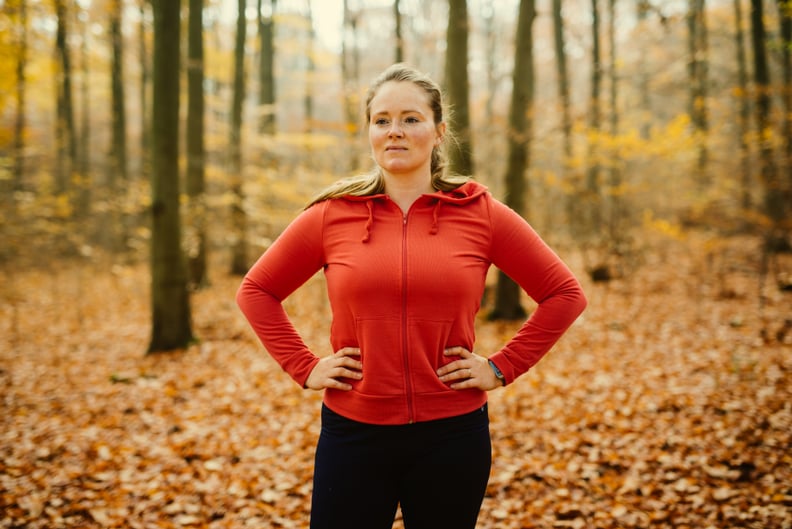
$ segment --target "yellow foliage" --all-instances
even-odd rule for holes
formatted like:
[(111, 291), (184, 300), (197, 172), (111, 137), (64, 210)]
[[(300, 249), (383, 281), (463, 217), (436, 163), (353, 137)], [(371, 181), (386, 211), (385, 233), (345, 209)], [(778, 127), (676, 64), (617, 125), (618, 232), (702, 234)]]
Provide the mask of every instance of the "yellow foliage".
[(675, 240), (684, 240), (686, 236), (685, 232), (679, 224), (671, 222), (665, 219), (655, 218), (653, 212), (647, 209), (643, 213), (643, 224), (644, 228), (649, 229)]

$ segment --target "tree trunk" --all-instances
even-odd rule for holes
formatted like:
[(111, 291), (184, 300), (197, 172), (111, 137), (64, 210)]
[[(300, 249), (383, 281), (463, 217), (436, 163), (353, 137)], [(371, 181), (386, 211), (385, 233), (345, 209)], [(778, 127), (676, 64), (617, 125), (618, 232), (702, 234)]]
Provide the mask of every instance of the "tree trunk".
[(147, 94), (148, 96), (150, 74), (149, 55), (146, 44), (146, 33), (145, 29), (146, 11), (146, 7), (150, 4), (150, 0), (139, 0), (139, 11), (140, 21), (138, 31), (138, 50), (141, 74), (139, 90), (140, 100), (140, 112), (141, 126), (140, 147), (141, 151), (140, 162), (140, 171), (141, 175), (146, 175), (149, 169), (151, 147), (150, 142), (150, 133), (151, 121)]
[(486, 65), (486, 85), (484, 121), (487, 129), (491, 128), (494, 121), (495, 113), (495, 96), (498, 85), (498, 76), (496, 72), (496, 67), (500, 58), (497, 53), (498, 43), (501, 37), (497, 32), (495, 24), (496, 17), (493, 2), (495, 0), (486, 0), (481, 7), (480, 17), (483, 19)]
[(14, 161), (12, 189), (18, 192), (24, 188), (25, 164), (25, 139), (26, 117), (26, 69), (28, 57), (28, 31), (27, 0), (20, 0), (18, 8), (18, 48), (16, 70), (16, 117), (14, 127)]
[[(611, 150), (609, 158), (610, 189), (609, 196), (609, 238), (611, 243), (619, 245), (624, 238), (624, 234), (627, 227), (624, 222), (625, 213), (621, 190), (622, 179), (621, 168), (622, 161), (619, 157), (619, 150), (616, 148)], [(609, 134), (612, 140), (616, 140), (619, 134), (620, 115), (618, 102), (619, 94), (619, 83), (617, 70), (616, 37), (616, 17), (615, 0), (608, 0), (608, 13), (609, 77), (610, 127)]]
[(445, 69), (445, 89), (452, 112), (449, 121), (450, 128), (456, 136), (457, 140), (456, 145), (451, 145), (449, 151), (449, 168), (452, 173), (467, 175), (473, 175), (472, 148), (469, 111), (468, 50), (468, 17), (466, 0), (449, 0), (449, 11), (446, 42), (447, 42)]
[[(529, 156), (532, 134), (534, 87), (533, 33), (532, 26), (535, 16), (535, 0), (520, 0), (515, 43), (515, 53), (508, 135), (508, 156), (507, 167), (504, 179), (506, 190), (505, 203), (519, 214), (526, 216), (526, 172), (530, 163)], [(524, 318), (526, 314), (520, 302), (520, 288), (514, 281), (499, 270), (496, 291), (495, 305), (489, 319), (504, 319), (511, 320)]]
[(756, 93), (755, 114), (759, 140), (759, 155), (760, 175), (764, 191), (764, 211), (772, 225), (770, 231), (767, 235), (767, 242), (772, 245), (779, 240), (785, 207), (781, 184), (773, 158), (772, 137), (771, 112), (770, 79), (766, 47), (766, 34), (763, 16), (763, 0), (751, 0), (751, 31), (754, 56), (754, 77)]
[(234, 77), (229, 152), (229, 168), (233, 200), (231, 212), (232, 228), (234, 236), (232, 251), (231, 270), (231, 275), (244, 275), (249, 267), (247, 256), (247, 219), (244, 207), (244, 196), (241, 151), (242, 110), (244, 98), (244, 56), (246, 36), (245, 0), (238, 0), (237, 5), (238, 9), (234, 63)]
[[(637, 63), (638, 75), (638, 86), (641, 116), (640, 123), (640, 129), (641, 137), (646, 140), (650, 138), (651, 116), (651, 106), (650, 99), (648, 61), (642, 59)], [(637, 0), (637, 11), (638, 31), (643, 32), (646, 28), (646, 21), (648, 17), (650, 6), (649, 0)]]
[(57, 20), (56, 41), (56, 48), (60, 69), (56, 85), (57, 95), (57, 110), (56, 139), (57, 157), (55, 173), (55, 188), (57, 193), (64, 193), (69, 189), (76, 158), (77, 148), (72, 96), (71, 71), (71, 63), (68, 45), (68, 15), (64, 0), (55, 0)]
[(743, 209), (747, 212), (752, 207), (751, 190), (751, 180), (750, 153), (748, 141), (748, 136), (750, 129), (750, 108), (747, 96), (749, 88), (748, 83), (747, 63), (743, 25), (743, 19), (742, 0), (733, 0), (735, 22), (736, 60), (738, 67), (738, 78), (737, 105), (738, 125), (737, 129), (740, 155), (740, 174), (739, 187), (741, 195), (740, 202)]
[(187, 128), (186, 134), (187, 164), (186, 185), (188, 198), (186, 250), (188, 266), (189, 286), (193, 289), (208, 285), (207, 264), (207, 214), (205, 190), (205, 168), (204, 123), (205, 106), (203, 85), (204, 81), (203, 9), (203, 0), (189, 0), (188, 47), (188, 60), (187, 67), (188, 89)]
[(356, 170), (359, 164), (358, 147), (358, 139), (361, 129), (359, 125), (359, 113), (357, 108), (359, 103), (358, 87), (359, 83), (359, 52), (357, 44), (357, 14), (350, 10), (348, 0), (343, 0), (344, 13), (343, 17), (341, 63), (342, 89), (344, 114), (345, 118), (348, 144), (348, 168), (350, 172)]
[(314, 55), (315, 35), (312, 5), (311, 0), (306, 0), (307, 4), (307, 20), (308, 26), (306, 48), (306, 57), (307, 63), (305, 83), (304, 106), (305, 123), (304, 130), (308, 135), (313, 131), (315, 118), (314, 111), (313, 91), (315, 78), (315, 72), (316, 68)]
[(74, 165), (79, 178), (75, 208), (77, 215), (82, 218), (87, 218), (90, 214), (93, 186), (91, 180), (91, 109), (90, 88), (91, 84), (89, 66), (90, 62), (89, 51), (90, 25), (88, 17), (79, 17), (82, 21), (80, 28), (81, 36), (80, 57), (81, 69), (80, 82), (81, 120), (77, 160)]
[(787, 209), (787, 215), (792, 204), (792, 62), (791, 58), (792, 52), (792, 3), (788, 0), (777, 0), (779, 13), (779, 31), (782, 43), (781, 47), (782, 69), (782, 75), (783, 83), (781, 89), (781, 98), (784, 106), (783, 133), (783, 141), (785, 148), (784, 166), (787, 177), (787, 182), (781, 182), (785, 189)]
[(589, 131), (593, 138), (589, 140), (588, 151), (588, 166), (585, 184), (579, 202), (582, 209), (581, 214), (576, 215), (579, 219), (580, 226), (576, 231), (581, 235), (584, 241), (591, 242), (595, 239), (601, 231), (602, 219), (602, 207), (600, 177), (601, 167), (599, 159), (600, 155), (601, 109), (600, 97), (602, 78), (602, 65), (600, 39), (600, 21), (598, 0), (591, 0), (592, 14), (592, 46), (591, 79), (589, 105), (589, 118), (588, 125)]
[(152, 124), (152, 173), (151, 177), (152, 207), (151, 268), (152, 339), (148, 349), (149, 353), (185, 348), (192, 340), (191, 321), (186, 269), (181, 248), (178, 159), (179, 129), (180, 0), (153, 0), (154, 18), (153, 114), (156, 118)]
[(567, 58), (565, 47), (565, 31), (562, 13), (562, 0), (552, 0), (552, 12), (554, 36), (554, 48), (556, 60), (557, 87), (560, 106), (562, 137), (562, 151), (563, 155), (561, 167), (561, 180), (566, 186), (565, 209), (569, 227), (574, 226), (574, 219), (577, 214), (576, 209), (578, 198), (575, 190), (579, 188), (579, 184), (572, 169), (573, 157), (574, 156), (572, 130), (571, 102)]
[(709, 183), (709, 178), (707, 174), (709, 157), (707, 144), (708, 128), (707, 87), (708, 75), (707, 27), (705, 17), (705, 0), (689, 0), (688, 24), (689, 70), (690, 94), (689, 112), (695, 132), (694, 134), (697, 146), (696, 180), (701, 189), (705, 189)]
[(402, 18), (400, 8), (400, 0), (394, 0), (393, 9), (394, 7), (395, 37), (395, 62), (399, 63), (404, 61), (404, 41), (402, 33)]
[(259, 66), (259, 87), (258, 102), (260, 110), (258, 131), (262, 134), (274, 135), (276, 131), (276, 113), (275, 109), (276, 91), (274, 72), (275, 47), (274, 42), (276, 0), (270, 0), (268, 14), (262, 13), (261, 0), (259, 0), (259, 25), (258, 29), (260, 45)]
[(573, 157), (571, 108), (570, 98), (569, 79), (565, 47), (564, 24), (562, 13), (562, 0), (553, 0), (554, 49), (555, 49), (558, 91), (561, 109), (561, 122), (563, 137), (563, 154), (564, 180), (568, 175), (568, 169)]
[(122, 25), (122, 0), (112, 0), (110, 18), (110, 35), (112, 46), (111, 89), (112, 109), (112, 143), (110, 152), (109, 175), (110, 188), (116, 188), (120, 180), (123, 186), (128, 180), (127, 165), (126, 122), (123, 68), (123, 40), (121, 31)]

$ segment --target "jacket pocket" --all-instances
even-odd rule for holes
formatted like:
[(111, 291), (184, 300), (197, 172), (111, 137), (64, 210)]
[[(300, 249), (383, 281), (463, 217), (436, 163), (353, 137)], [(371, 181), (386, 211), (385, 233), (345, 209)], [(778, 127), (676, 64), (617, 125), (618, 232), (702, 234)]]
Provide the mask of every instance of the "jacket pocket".
[(392, 318), (356, 318), (355, 323), (355, 331), (361, 353), (360, 359), (363, 367), (363, 375), (362, 379), (353, 383), (354, 390), (363, 394), (374, 395), (402, 395), (406, 392), (405, 367), (400, 320)]
[(409, 346), (409, 355), (410, 369), (415, 393), (432, 393), (452, 390), (438, 378), (436, 372), (438, 368), (454, 360), (454, 357), (445, 357), (444, 352), (447, 347), (459, 344), (449, 344), (448, 342), (453, 323), (452, 319), (413, 318), (408, 323), (407, 334)]

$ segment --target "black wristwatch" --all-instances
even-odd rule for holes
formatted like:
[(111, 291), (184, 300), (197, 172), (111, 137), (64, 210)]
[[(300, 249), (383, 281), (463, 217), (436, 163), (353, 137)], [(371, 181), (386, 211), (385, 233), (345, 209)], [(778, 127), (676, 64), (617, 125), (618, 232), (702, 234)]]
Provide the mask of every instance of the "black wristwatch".
[(506, 381), (504, 375), (492, 360), (488, 360), (488, 362), (494, 373), (496, 377), (501, 383), (504, 387), (506, 385)]

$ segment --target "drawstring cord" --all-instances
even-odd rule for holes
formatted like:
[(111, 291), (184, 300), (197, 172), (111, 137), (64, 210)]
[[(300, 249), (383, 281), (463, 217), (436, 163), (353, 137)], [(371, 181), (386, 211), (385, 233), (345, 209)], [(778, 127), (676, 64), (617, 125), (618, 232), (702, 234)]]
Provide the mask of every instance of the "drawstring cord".
[(370, 240), (370, 236), (371, 228), (373, 224), (373, 200), (367, 200), (366, 203), (368, 211), (368, 218), (365, 225), (365, 232), (361, 242), (367, 242)]
[(438, 200), (435, 205), (433, 210), (432, 225), (430, 231), (430, 235), (434, 235), (438, 233), (439, 229), (438, 219), (439, 211), (442, 201)]

